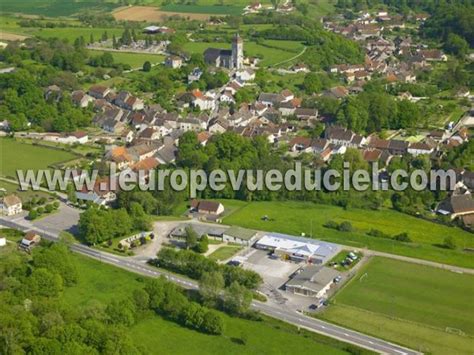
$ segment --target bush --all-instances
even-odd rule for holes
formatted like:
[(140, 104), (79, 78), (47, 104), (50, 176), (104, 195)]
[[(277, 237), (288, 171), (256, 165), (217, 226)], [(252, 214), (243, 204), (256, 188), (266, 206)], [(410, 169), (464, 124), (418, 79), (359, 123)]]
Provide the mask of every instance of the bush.
[(406, 233), (401, 233), (397, 235), (394, 236), (393, 239), (398, 241), (405, 242), (411, 242), (411, 239), (410, 239), (408, 234), (405, 232)]
[(45, 211), (43, 207), (38, 207), (37, 210), (38, 214), (43, 214)]
[(340, 224), (337, 229), (340, 231), (345, 232), (351, 232), (353, 229), (352, 224), (349, 222), (345, 221)]
[(379, 230), (375, 229), (371, 229), (367, 234), (367, 235), (380, 238), (384, 238), (389, 239), (390, 237), (391, 236)]
[(337, 222), (330, 220), (331, 221), (327, 221), (323, 226), (327, 228), (334, 229), (339, 229), (339, 224)]
[(38, 212), (36, 210), (32, 209), (29, 211), (28, 218), (28, 219), (33, 220), (37, 218), (38, 216)]
[(52, 205), (53, 205), (54, 209), (58, 209), (60, 205), (61, 204), (57, 201), (54, 201)]
[(454, 238), (451, 236), (447, 236), (444, 240), (443, 246), (448, 249), (456, 249), (456, 244)]
[(52, 204), (48, 204), (45, 206), (45, 210), (47, 213), (51, 213), (54, 209), (53, 205)]

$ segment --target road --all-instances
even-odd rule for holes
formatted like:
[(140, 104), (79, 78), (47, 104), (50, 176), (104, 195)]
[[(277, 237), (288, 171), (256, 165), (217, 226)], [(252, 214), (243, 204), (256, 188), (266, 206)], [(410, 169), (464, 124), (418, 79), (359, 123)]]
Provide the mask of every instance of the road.
[[(328, 323), (275, 305), (265, 304), (257, 301), (253, 301), (252, 308), (271, 317), (290, 323), (302, 328), (364, 348), (383, 354), (410, 355), (421, 354), (421, 353), (386, 341)], [(139, 274), (150, 277), (158, 277), (163, 276), (169, 280), (187, 289), (197, 289), (199, 284), (186, 278), (162, 271), (156, 268), (149, 266), (145, 263), (138, 262), (126, 257), (119, 256), (90, 248), (84, 245), (75, 243), (70, 246), (72, 251), (95, 259), (108, 264)], [(31, 230), (31, 228), (15, 221), (0, 217), (0, 225), (25, 231)], [(58, 241), (58, 235), (38, 228), (33, 229), (44, 238), (53, 241)]]

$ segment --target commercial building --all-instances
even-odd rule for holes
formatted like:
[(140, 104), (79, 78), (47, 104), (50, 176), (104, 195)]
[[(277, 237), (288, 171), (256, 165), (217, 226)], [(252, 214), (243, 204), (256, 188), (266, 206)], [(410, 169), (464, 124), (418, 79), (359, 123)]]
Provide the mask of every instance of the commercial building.
[(228, 229), (223, 233), (223, 242), (235, 243), (243, 245), (249, 246), (253, 244), (257, 238), (257, 232), (253, 230), (235, 226)]
[(298, 237), (276, 233), (267, 233), (253, 245), (257, 248), (270, 251), (284, 260), (290, 260), (296, 262), (304, 262), (314, 264), (323, 264), (327, 262), (341, 250), (339, 246), (335, 244), (313, 239)]
[(304, 296), (321, 298), (326, 296), (327, 291), (329, 290), (334, 283), (334, 279), (339, 276), (339, 272), (331, 268), (313, 265), (310, 265), (301, 270), (285, 284), (286, 291)]

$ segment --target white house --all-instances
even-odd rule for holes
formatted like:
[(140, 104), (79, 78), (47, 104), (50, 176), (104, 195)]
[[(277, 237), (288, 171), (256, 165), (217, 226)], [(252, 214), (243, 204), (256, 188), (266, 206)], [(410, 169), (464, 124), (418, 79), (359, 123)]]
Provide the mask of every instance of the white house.
[(417, 142), (419, 143), (412, 143), (409, 145), (407, 150), (410, 155), (416, 156), (426, 154), (431, 154), (434, 150), (434, 148), (425, 143)]
[(0, 206), (2, 214), (3, 215), (7, 216), (11, 216), (22, 212), (22, 203), (21, 199), (17, 196), (12, 194), (13, 195), (8, 195), (0, 199)]
[(255, 73), (253, 70), (249, 69), (244, 69), (236, 72), (236, 74), (235, 74), (237, 79), (244, 82), (248, 81), (252, 81), (255, 80)]

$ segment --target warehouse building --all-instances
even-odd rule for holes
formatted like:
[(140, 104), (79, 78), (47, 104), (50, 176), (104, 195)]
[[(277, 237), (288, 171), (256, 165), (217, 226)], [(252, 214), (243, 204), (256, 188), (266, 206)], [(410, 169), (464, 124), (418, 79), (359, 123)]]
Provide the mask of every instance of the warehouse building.
[(341, 249), (337, 244), (335, 244), (313, 239), (298, 237), (276, 233), (267, 233), (253, 245), (257, 248), (270, 251), (284, 260), (290, 260), (296, 262), (304, 262), (314, 264), (324, 264), (336, 255)]

